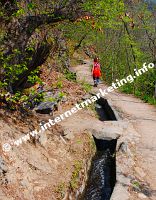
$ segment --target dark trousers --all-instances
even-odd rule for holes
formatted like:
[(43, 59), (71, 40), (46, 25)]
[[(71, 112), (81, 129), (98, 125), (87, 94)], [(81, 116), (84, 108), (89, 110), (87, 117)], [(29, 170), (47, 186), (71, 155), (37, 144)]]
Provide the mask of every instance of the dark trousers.
[(98, 77), (93, 76), (94, 84), (98, 85), (99, 83), (100, 78)]

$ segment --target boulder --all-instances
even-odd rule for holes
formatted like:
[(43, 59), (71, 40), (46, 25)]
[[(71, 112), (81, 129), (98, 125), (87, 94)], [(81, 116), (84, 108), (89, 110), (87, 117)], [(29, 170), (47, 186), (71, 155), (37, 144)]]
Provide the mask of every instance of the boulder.
[(2, 158), (1, 156), (0, 159), (0, 176), (4, 174), (8, 171), (8, 168), (5, 163), (3, 159)]
[(47, 92), (44, 94), (44, 98), (43, 102), (39, 103), (39, 104), (35, 109), (36, 112), (42, 114), (49, 114), (56, 109), (57, 105), (58, 98), (58, 94), (54, 94), (51, 92)]
[(38, 113), (43, 114), (50, 114), (53, 110), (54, 112), (54, 108), (55, 109), (57, 104), (54, 102), (42, 102), (36, 107), (35, 111)]
[(92, 129), (92, 131), (91, 131), (95, 138), (103, 140), (107, 140), (118, 139), (121, 135), (123, 130), (118, 127), (103, 127), (105, 128), (101, 128), (101, 130)]

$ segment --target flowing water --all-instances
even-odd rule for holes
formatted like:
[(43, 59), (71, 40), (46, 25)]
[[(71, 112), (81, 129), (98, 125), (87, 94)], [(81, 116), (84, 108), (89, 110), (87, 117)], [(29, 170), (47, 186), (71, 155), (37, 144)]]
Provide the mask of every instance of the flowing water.
[(116, 180), (116, 172), (115, 159), (115, 155), (114, 151), (116, 146), (116, 140), (107, 141), (101, 140), (97, 140), (96, 142), (99, 149), (96, 154), (92, 161), (92, 164), (91, 169), (89, 174), (89, 178), (82, 198), (84, 200), (110, 200), (110, 198), (114, 188)]
[[(86, 185), (85, 190), (81, 198), (79, 199), (84, 200), (110, 200), (116, 181), (116, 158), (115, 154), (116, 150), (116, 146), (117, 140), (102, 140), (94, 138), (97, 150), (96, 154), (92, 160), (91, 168), (89, 173), (89, 177)], [(115, 114), (113, 112), (106, 99), (100, 99), (97, 103), (95, 107), (97, 112), (99, 116), (99, 120), (104, 121), (116, 120)]]

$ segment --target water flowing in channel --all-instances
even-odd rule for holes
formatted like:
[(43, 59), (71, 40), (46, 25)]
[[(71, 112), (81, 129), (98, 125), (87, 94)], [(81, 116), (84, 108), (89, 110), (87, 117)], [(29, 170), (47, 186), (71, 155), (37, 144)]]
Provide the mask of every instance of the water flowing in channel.
[[(83, 194), (81, 198), (79, 199), (84, 200), (110, 200), (116, 181), (116, 158), (115, 154), (116, 150), (116, 145), (117, 141), (116, 139), (110, 140), (104, 140), (98, 139), (94, 137), (95, 142), (97, 150), (96, 154), (92, 160), (91, 168), (89, 174), (87, 183)], [(101, 98), (97, 103), (96, 106), (96, 110), (99, 116), (99, 120), (104, 121), (116, 121), (116, 119), (115, 115), (113, 111), (106, 100)]]

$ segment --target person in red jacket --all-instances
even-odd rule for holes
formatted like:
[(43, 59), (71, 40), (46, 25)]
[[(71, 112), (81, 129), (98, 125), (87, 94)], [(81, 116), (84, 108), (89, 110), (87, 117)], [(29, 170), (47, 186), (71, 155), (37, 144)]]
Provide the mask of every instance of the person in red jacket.
[(99, 83), (99, 82), (101, 75), (101, 69), (100, 64), (98, 58), (96, 58), (95, 57), (93, 66), (92, 70), (92, 74), (94, 82), (94, 86), (97, 87), (97, 86)]

